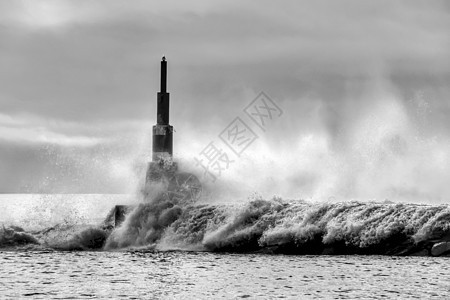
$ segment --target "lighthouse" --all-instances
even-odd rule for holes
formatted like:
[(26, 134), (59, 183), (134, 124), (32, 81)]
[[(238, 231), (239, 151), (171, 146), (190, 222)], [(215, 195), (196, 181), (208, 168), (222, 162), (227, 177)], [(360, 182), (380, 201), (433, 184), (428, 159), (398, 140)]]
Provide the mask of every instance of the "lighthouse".
[(199, 198), (202, 189), (201, 184), (197, 177), (193, 174), (179, 171), (178, 164), (174, 161), (173, 152), (173, 126), (170, 125), (169, 120), (170, 102), (167, 90), (167, 60), (163, 56), (161, 62), (160, 85), (160, 90), (157, 95), (156, 125), (153, 126), (152, 135), (152, 161), (149, 162), (146, 177), (146, 184), (145, 191), (151, 191), (154, 182), (167, 186), (163, 196), (171, 201), (194, 201)]
[[(152, 129), (152, 159), (148, 164), (144, 189), (142, 191), (145, 198), (151, 195), (154, 197), (153, 201), (167, 201), (172, 203), (172, 205), (179, 204), (184, 205), (198, 200), (202, 191), (202, 187), (198, 178), (193, 174), (186, 172), (179, 172), (178, 165), (173, 159), (173, 127), (169, 123), (169, 107), (170, 109), (169, 94), (167, 91), (167, 62), (164, 56), (161, 61), (160, 86), (160, 90), (157, 94), (156, 124)], [(133, 206), (121, 205), (116, 205), (105, 221), (105, 224), (109, 224), (113, 227), (119, 226), (125, 219), (128, 213), (132, 210)], [(155, 190), (158, 190), (158, 196), (151, 192)]]
[(173, 161), (173, 127), (169, 123), (170, 102), (169, 95), (167, 91), (167, 61), (164, 55), (161, 60), (160, 79), (160, 90), (157, 94), (156, 125), (153, 126), (152, 131), (152, 158), (150, 163), (149, 161), (146, 177), (146, 185), (150, 184), (153, 182), (167, 181), (174, 177), (178, 169), (177, 163)]
[(170, 103), (169, 94), (167, 91), (167, 62), (164, 56), (161, 62), (161, 67), (160, 90), (157, 94), (157, 124), (153, 126), (153, 132), (152, 161), (157, 162), (164, 160), (172, 159), (173, 151), (173, 127), (169, 123), (169, 115)]

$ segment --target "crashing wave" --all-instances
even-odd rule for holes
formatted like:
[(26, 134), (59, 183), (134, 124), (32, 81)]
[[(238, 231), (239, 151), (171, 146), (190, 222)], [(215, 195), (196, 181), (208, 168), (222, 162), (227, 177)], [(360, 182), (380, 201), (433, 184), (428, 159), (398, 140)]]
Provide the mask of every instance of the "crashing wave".
[(30, 244), (39, 244), (36, 238), (32, 235), (26, 232), (21, 228), (17, 226), (6, 227), (0, 228), (0, 245), (2, 248), (22, 246)]
[(268, 201), (260, 199), (250, 202), (240, 207), (199, 205), (185, 207), (168, 202), (153, 202), (139, 205), (128, 215), (124, 223), (112, 232), (106, 243), (106, 249), (141, 247), (161, 250), (174, 249), (237, 252), (255, 252), (297, 254), (369, 254), (392, 255), (431, 255), (433, 246), (441, 243), (440, 247), (445, 250), (438, 255), (447, 254), (446, 242), (450, 247), (450, 210), (448, 206), (437, 206), (406, 204), (352, 202), (334, 203), (311, 203), (300, 201), (288, 203), (276, 199)]
[(435, 206), (427, 205), (366, 202), (313, 203), (302, 201), (294, 201), (288, 202), (277, 199), (267, 200), (257, 199), (239, 206), (221, 205), (196, 205), (179, 203), (166, 199), (161, 198), (129, 208), (122, 224), (118, 228), (105, 223), (96, 227), (57, 226), (37, 232), (26, 232), (21, 229), (12, 227), (0, 229), (0, 248), (38, 244), (42, 247), (60, 250), (85, 250), (148, 249), (157, 251), (172, 250), (186, 250), (228, 252), (251, 252), (297, 254), (330, 254), (431, 255), (438, 256), (450, 254), (450, 207), (446, 205)]

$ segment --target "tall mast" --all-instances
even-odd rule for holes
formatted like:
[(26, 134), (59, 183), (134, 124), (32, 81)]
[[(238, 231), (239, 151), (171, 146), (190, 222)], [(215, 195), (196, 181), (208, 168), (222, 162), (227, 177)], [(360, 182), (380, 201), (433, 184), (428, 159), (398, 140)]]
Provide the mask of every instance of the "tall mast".
[(160, 92), (162, 93), (166, 93), (167, 81), (167, 62), (165, 58), (165, 56), (163, 56), (161, 63), (161, 83)]

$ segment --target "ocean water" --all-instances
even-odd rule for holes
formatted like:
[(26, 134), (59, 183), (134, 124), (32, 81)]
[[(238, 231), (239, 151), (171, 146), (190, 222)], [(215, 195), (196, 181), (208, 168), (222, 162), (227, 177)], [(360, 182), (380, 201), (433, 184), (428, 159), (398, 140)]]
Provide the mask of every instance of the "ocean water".
[[(434, 248), (438, 244), (445, 248), (450, 239), (450, 208), (446, 205), (428, 205), (397, 203), (358, 202), (354, 201), (318, 203), (255, 198), (237, 205), (177, 202), (160, 196), (143, 199), (130, 195), (0, 195), (0, 206), (0, 299), (65, 299), (101, 298), (132, 299), (238, 299), (243, 298), (272, 299), (276, 298), (299, 299), (450, 299), (450, 279), (449, 250), (442, 250), (436, 258)], [(105, 219), (115, 204), (128, 204), (129, 210), (121, 226), (114, 228)]]
[(307, 256), (251, 254), (237, 254), (175, 251), (162, 252), (122, 251), (79, 252), (29, 251), (0, 251), (0, 299), (18, 299), (22, 298), (39, 299), (183, 299), (284, 299), (450, 299), (450, 267), (446, 258), (371, 256)]

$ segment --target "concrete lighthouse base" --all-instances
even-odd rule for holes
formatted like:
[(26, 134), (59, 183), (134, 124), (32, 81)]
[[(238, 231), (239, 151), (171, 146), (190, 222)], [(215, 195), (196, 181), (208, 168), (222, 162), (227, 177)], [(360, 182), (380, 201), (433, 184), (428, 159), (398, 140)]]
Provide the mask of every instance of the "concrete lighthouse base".
[[(144, 201), (160, 201), (169, 202), (175, 205), (185, 206), (193, 203), (200, 198), (202, 191), (202, 187), (198, 178), (193, 174), (185, 172), (178, 172), (178, 164), (169, 160), (161, 160), (158, 162), (150, 162), (148, 166), (145, 186), (142, 190)], [(120, 226), (125, 220), (127, 215), (138, 206), (120, 205), (116, 205), (108, 215), (104, 222), (105, 228), (113, 229)]]
[(146, 187), (144, 192), (144, 196), (147, 196), (157, 184), (163, 190), (162, 194), (165, 199), (177, 203), (181, 202), (184, 204), (196, 201), (200, 196), (202, 189), (199, 179), (193, 174), (185, 172), (179, 172), (177, 163), (170, 160), (161, 160), (158, 162), (149, 162), (146, 178)]
[(178, 166), (177, 163), (172, 161), (170, 157), (165, 158), (161, 157), (159, 161), (155, 161), (149, 162), (146, 175), (146, 184), (153, 182), (157, 182), (162, 180), (165, 178), (170, 178), (174, 176), (178, 170)]

